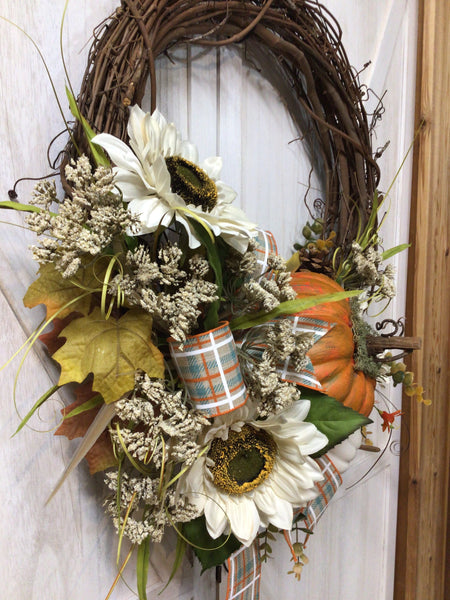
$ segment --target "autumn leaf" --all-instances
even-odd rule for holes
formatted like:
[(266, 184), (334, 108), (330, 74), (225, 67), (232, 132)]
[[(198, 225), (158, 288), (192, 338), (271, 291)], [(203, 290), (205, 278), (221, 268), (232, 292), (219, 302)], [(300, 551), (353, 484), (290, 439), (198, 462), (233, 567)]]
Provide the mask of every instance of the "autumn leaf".
[[(87, 404), (89, 401), (98, 396), (98, 394), (92, 390), (92, 381), (87, 381), (76, 388), (75, 392), (76, 400), (71, 404), (60, 411), (65, 418), (59, 428), (55, 431), (55, 435), (64, 435), (70, 440), (79, 437), (83, 437), (99, 412), (100, 406), (95, 406), (72, 417), (66, 417), (71, 413)], [(117, 460), (115, 456), (110, 436), (108, 431), (104, 431), (86, 455), (86, 459), (88, 464), (91, 475), (95, 473), (117, 465)]]
[(69, 324), (72, 320), (81, 316), (79, 313), (71, 313), (63, 319), (56, 318), (52, 320), (52, 324), (53, 328), (49, 331), (40, 335), (39, 340), (44, 343), (47, 348), (48, 353), (52, 355), (65, 343), (65, 339), (62, 337), (58, 337), (63, 329)]
[(149, 377), (163, 378), (164, 372), (164, 364), (163, 355), (151, 341), (152, 319), (150, 315), (141, 309), (132, 309), (119, 319), (110, 318), (106, 321), (98, 307), (89, 315), (72, 321), (60, 334), (66, 338), (66, 343), (52, 356), (61, 366), (60, 386), (70, 382), (82, 382), (91, 372), (94, 376), (93, 389), (102, 395), (106, 404), (112, 403), (134, 388), (135, 372), (140, 369), (146, 372)]
[(25, 307), (32, 308), (43, 303), (47, 309), (47, 320), (70, 302), (71, 304), (59, 312), (58, 317), (63, 318), (72, 312), (78, 312), (84, 315), (88, 314), (91, 303), (91, 296), (88, 290), (101, 290), (104, 267), (97, 267), (97, 263), (90, 263), (85, 265), (78, 270), (75, 276), (69, 279), (64, 279), (60, 273), (55, 269), (54, 265), (49, 263), (41, 266), (38, 272), (39, 278), (31, 284), (26, 293), (23, 300)]
[(84, 436), (99, 410), (100, 406), (94, 406), (91, 410), (85, 411), (72, 417), (67, 416), (88, 402), (99, 394), (92, 390), (92, 378), (90, 378), (74, 389), (75, 401), (69, 405), (61, 409), (64, 420), (55, 432), (55, 435), (64, 435), (70, 440), (75, 438)]
[(108, 431), (104, 431), (97, 440), (85, 457), (89, 467), (90, 474), (92, 475), (100, 471), (103, 471), (110, 467), (116, 466), (117, 468), (118, 461), (114, 453), (110, 435)]

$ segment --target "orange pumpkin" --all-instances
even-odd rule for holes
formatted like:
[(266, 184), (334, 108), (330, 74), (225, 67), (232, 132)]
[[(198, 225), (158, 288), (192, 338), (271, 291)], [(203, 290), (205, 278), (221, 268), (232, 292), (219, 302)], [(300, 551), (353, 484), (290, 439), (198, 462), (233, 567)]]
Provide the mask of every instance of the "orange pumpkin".
[[(314, 368), (314, 372), (322, 387), (323, 392), (364, 415), (368, 416), (373, 407), (374, 399), (375, 380), (367, 376), (362, 371), (355, 371), (354, 353), (355, 349), (349, 300), (345, 299), (341, 301), (321, 304), (299, 313), (303, 316), (336, 324), (329, 332), (313, 345), (308, 354)], [(302, 271), (293, 274), (291, 284), (299, 298), (315, 295), (330, 294), (343, 291), (342, 287), (331, 279), (324, 275), (306, 271)]]

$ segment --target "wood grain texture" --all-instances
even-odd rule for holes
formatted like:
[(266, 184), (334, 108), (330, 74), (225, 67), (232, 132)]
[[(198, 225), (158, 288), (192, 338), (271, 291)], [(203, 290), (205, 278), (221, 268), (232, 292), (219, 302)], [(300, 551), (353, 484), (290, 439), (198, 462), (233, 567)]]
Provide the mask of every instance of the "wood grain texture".
[(450, 209), (450, 113), (449, 109), (450, 83), (450, 2), (446, 0), (421, 0), (419, 18), (418, 70), (416, 112), (416, 127), (422, 126), (415, 149), (411, 233), (411, 239), (414, 249), (409, 271), (407, 314), (409, 331), (423, 338), (423, 350), (413, 356), (411, 363), (413, 369), (433, 403), (430, 407), (407, 403), (405, 407), (405, 433), (401, 441), (405, 449), (401, 459), (401, 476), (399, 498), (398, 543), (395, 596), (396, 600), (443, 600), (449, 597), (445, 581), (449, 551), (447, 535), (449, 512), (450, 417), (449, 401), (450, 280), (449, 251)]
[[(201, 159), (217, 153), (224, 157), (223, 179), (238, 191), (237, 201), (250, 217), (275, 233), (282, 253), (288, 255), (308, 215), (303, 202), (310, 172), (309, 158), (297, 133), (276, 91), (252, 68), (245, 53), (226, 48), (211, 54), (180, 48), (168, 58), (161, 58), (158, 69), (159, 93), (158, 106), (198, 146)], [(0, 598), (26, 600), (103, 600), (115, 575), (116, 536), (101, 507), (103, 493), (101, 476), (92, 479), (81, 466), (47, 509), (43, 508), (44, 501), (71, 455), (75, 444), (27, 429), (9, 440), (18, 422), (11, 399), (16, 364), (1, 375), (3, 420), (0, 429), (0, 487), (4, 501), (0, 572)], [(310, 541), (307, 552), (310, 561), (299, 584), (287, 572), (292, 565), (286, 545), (282, 541), (274, 549), (277, 558), (264, 565), (262, 600), (302, 598), (336, 600), (392, 600), (398, 459), (390, 449), (361, 482), (357, 480), (372, 468), (376, 457), (362, 452)], [(398, 37), (375, 65), (380, 96), (387, 87), (386, 113), (377, 130), (374, 147), (392, 140), (381, 161), (383, 190), (388, 190), (413, 136), (411, 83), (414, 76), (415, 0), (402, 1), (399, 14), (391, 0), (331, 0), (326, 2), (342, 24), (345, 46), (357, 70), (374, 56), (382, 43), (391, 14)], [(24, 36), (1, 21), (0, 26), (0, 104), (5, 107), (0, 120), (0, 137), (4, 154), (0, 166), (1, 199), (17, 178), (27, 175), (38, 176), (48, 172), (45, 154), (49, 141), (63, 126), (39, 60)], [(43, 311), (23, 308), (22, 295), (35, 276), (36, 267), (26, 247), (35, 240), (29, 232), (2, 224), (0, 243), (0, 305), (2, 340), (0, 362), (7, 359), (41, 320)], [(65, 0), (25, 0), (19, 3), (0, 0), (0, 13), (18, 22), (40, 45), (48, 61), (59, 94), (63, 97), (64, 76), (58, 50), (59, 21)], [(84, 68), (90, 31), (119, 4), (117, 0), (79, 0), (70, 4), (63, 41), (73, 86), (77, 90)], [(407, 240), (411, 165), (407, 162), (391, 192), (390, 213), (382, 233), (386, 249)], [(58, 376), (42, 351), (35, 348), (21, 376), (17, 396), (22, 414)], [(201, 575), (198, 565), (192, 567), (189, 556), (173, 584), (165, 592), (161, 600), (211, 600), (214, 596), (214, 572)], [(155, 597), (169, 575), (174, 539), (152, 549), (148, 597)], [(399, 317), (404, 312), (406, 255), (398, 255), (394, 261), (397, 266), (399, 295), (385, 315)], [(111, 597), (117, 600), (132, 600), (133, 594), (122, 582)], [(376, 445), (384, 446), (387, 439), (377, 422), (371, 427)], [(320, 196), (319, 178), (314, 174), (308, 201)], [(32, 189), (32, 183), (19, 185), (20, 200), (26, 202)], [(21, 224), (20, 216), (2, 213), (1, 218)], [(126, 581), (134, 587), (133, 564), (126, 573)], [(399, 397), (389, 389), (383, 391), (398, 405)], [(49, 417), (60, 407), (52, 403)], [(51, 152), (54, 157), (62, 142)], [(398, 429), (391, 441), (398, 441)]]

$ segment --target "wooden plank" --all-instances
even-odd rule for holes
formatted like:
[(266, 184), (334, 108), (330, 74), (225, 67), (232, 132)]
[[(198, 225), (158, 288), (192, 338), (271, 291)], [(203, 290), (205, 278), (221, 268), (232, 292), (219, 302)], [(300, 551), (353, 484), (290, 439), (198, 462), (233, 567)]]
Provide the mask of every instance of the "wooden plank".
[(417, 72), (416, 127), (423, 123), (415, 149), (411, 233), (413, 249), (409, 267), (407, 318), (409, 333), (423, 337), (423, 350), (412, 357), (411, 367), (434, 403), (428, 408), (414, 402), (405, 406), (403, 443), (404, 451), (401, 457), (401, 469), (397, 539), (395, 599), (443, 600), (447, 598), (445, 584), (446, 538), (449, 506), (448, 499), (450, 447), (449, 367), (450, 313), (449, 309), (450, 279), (448, 236), (450, 228), (449, 194), (450, 184), (449, 148), (450, 144), (450, 113), (448, 109), (448, 100), (450, 93), (450, 2), (446, 0), (419, 0), (419, 35)]

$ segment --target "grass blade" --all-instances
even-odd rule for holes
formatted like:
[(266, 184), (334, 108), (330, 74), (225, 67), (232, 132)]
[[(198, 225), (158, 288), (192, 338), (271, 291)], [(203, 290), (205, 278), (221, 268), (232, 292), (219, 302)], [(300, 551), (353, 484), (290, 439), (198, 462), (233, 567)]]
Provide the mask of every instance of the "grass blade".
[(37, 410), (44, 404), (46, 400), (50, 398), (60, 387), (59, 385), (54, 385), (46, 392), (39, 398), (27, 414), (22, 420), (19, 426), (15, 432), (12, 437), (13, 437), (22, 429)]
[(147, 600), (146, 589), (147, 584), (149, 563), (150, 549), (150, 540), (148, 537), (138, 546), (137, 555), (137, 563), (136, 567), (137, 579), (137, 584), (138, 594), (139, 600)]
[(355, 290), (351, 291), (346, 291), (329, 294), (306, 297), (280, 303), (277, 307), (268, 313), (262, 311), (255, 313), (243, 315), (231, 321), (230, 326), (231, 330), (246, 329), (266, 322), (281, 316), (295, 314), (323, 303), (340, 301), (347, 298), (360, 295), (363, 290)]

